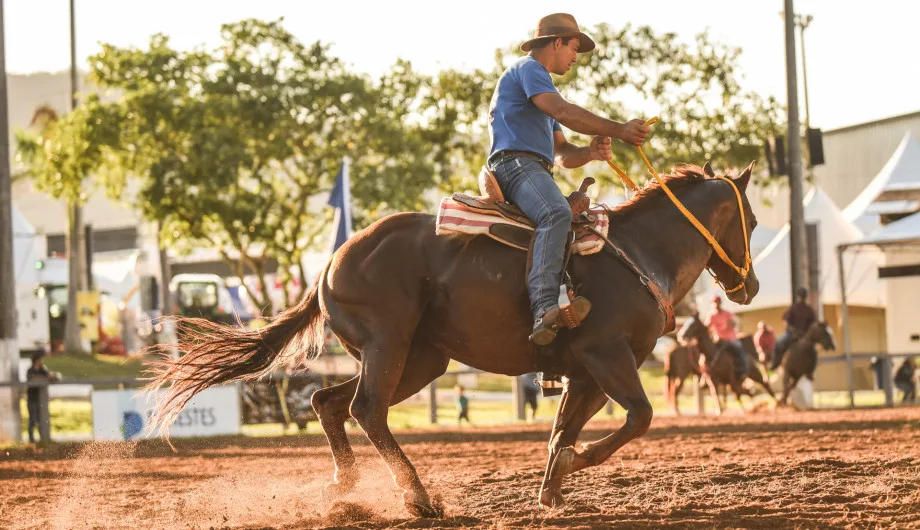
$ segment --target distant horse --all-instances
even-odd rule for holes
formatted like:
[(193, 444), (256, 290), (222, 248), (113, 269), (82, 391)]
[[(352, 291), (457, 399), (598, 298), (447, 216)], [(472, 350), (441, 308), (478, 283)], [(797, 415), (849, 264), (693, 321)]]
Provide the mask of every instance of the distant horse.
[(832, 332), (826, 322), (816, 322), (787, 349), (782, 360), (784, 392), (781, 401), (783, 405), (787, 404), (788, 396), (803, 376), (813, 381), (815, 370), (817, 366), (818, 355), (815, 345), (820, 344), (825, 350), (834, 351), (836, 347)]
[[(451, 359), (485, 371), (515, 376), (534, 371), (536, 349), (527, 339), (533, 325), (524, 276), (527, 254), (486, 237), (463, 235), (437, 236), (434, 215), (406, 212), (385, 217), (349, 239), (332, 257), (304, 299), (259, 330), (242, 329), (199, 320), (179, 319), (181, 356), (158, 363), (150, 388), (163, 388), (164, 396), (153, 425), (167, 426), (194, 394), (219, 383), (257, 378), (281, 364), (301, 365), (319, 352), (326, 322), (348, 353), (361, 363), (360, 374), (345, 383), (316, 391), (312, 401), (330, 445), (336, 469), (335, 480), (325, 491), (331, 498), (352, 491), (361, 473), (343, 426), (350, 416), (356, 420), (389, 468), (409, 511), (418, 516), (439, 516), (443, 512), (432, 503), (419, 476), (387, 426), (388, 408), (410, 397), (444, 373)], [(605, 461), (620, 447), (648, 431), (653, 411), (637, 371), (668, 327), (668, 308), (683, 299), (705, 267), (729, 287), (729, 299), (746, 305), (756, 296), (760, 285), (749, 265), (748, 244), (756, 222), (745, 193), (751, 174), (751, 166), (735, 179), (708, 176), (697, 166), (682, 166), (663, 178), (670, 191), (716, 240), (716, 248), (681, 214), (658, 183), (648, 184), (630, 200), (610, 212), (610, 238), (661, 290), (664, 302), (652, 295), (644, 280), (609, 246), (597, 254), (572, 256), (569, 271), (594, 307), (580, 327), (561, 331), (555, 342), (568, 378), (555, 418), (539, 500), (545, 507), (562, 507), (562, 477)], [(611, 398), (627, 410), (626, 422), (620, 429), (600, 440), (574, 447), (581, 429)]]
[[(665, 391), (666, 400), (672, 410), (676, 415), (680, 415), (678, 402), (680, 393), (687, 377), (692, 376), (702, 376), (699, 363), (701, 352), (698, 346), (681, 344), (672, 350), (665, 359), (664, 363), (665, 381)], [(755, 359), (765, 362), (759, 355), (754, 344), (753, 338), (749, 336), (742, 336), (741, 340), (744, 352), (748, 355), (749, 370), (759, 371), (753, 363)], [(722, 386), (723, 394), (726, 387)]]
[(701, 376), (702, 374), (699, 365), (700, 350), (694, 345), (685, 345), (681, 344), (674, 348), (667, 356), (664, 361), (665, 385), (665, 394), (666, 400), (673, 412), (680, 415), (678, 402), (680, 393), (687, 377), (692, 375)]
[[(726, 386), (732, 389), (742, 409), (746, 410), (740, 396), (745, 394), (753, 400), (753, 395), (743, 385), (744, 380), (738, 380), (734, 367), (735, 362), (732, 356), (724, 350), (728, 345), (717, 344), (713, 341), (708, 328), (700, 318), (697, 312), (685, 321), (684, 325), (678, 334), (679, 343), (686, 344), (692, 341), (696, 344), (705, 360), (706, 372), (703, 377), (716, 403), (718, 413), (721, 414), (725, 405), (719, 397), (718, 388)], [(768, 394), (776, 401), (776, 397), (757, 364), (757, 357), (747, 352), (742, 353), (747, 356), (748, 371), (745, 379), (750, 379), (765, 389)]]

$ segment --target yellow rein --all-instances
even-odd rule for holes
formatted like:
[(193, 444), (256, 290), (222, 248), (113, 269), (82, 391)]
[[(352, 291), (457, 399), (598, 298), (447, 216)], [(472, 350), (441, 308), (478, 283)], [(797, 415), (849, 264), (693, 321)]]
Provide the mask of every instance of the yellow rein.
[[(641, 146), (635, 147), (651, 175), (655, 178), (665, 193), (676, 207), (703, 236), (723, 262), (730, 266), (741, 278), (739, 285), (731, 289), (727, 288), (724, 283), (718, 280), (726, 294), (730, 294), (743, 288), (751, 267), (751, 260), (747, 234), (745, 215), (741, 193), (732, 180), (721, 175), (716, 177), (730, 184), (736, 195), (740, 211), (742, 231), (744, 235), (745, 249), (744, 265), (740, 268), (732, 262), (716, 239), (712, 235), (702, 224), (679, 200), (667, 186), (651, 164), (642, 150)], [(607, 163), (617, 174), (625, 186), (635, 192), (640, 189), (612, 160), (608, 159)], [(647, 121), (645, 125), (650, 126), (659, 120), (656, 116)]]

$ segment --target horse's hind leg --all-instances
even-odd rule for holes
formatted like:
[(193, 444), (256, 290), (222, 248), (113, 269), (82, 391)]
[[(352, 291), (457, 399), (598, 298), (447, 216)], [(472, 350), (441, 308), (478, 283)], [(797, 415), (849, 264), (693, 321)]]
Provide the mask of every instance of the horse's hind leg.
[[(436, 517), (442, 515), (441, 510), (434, 508), (413, 466), (394, 438), (387, 424), (388, 407), (399, 397), (396, 393), (405, 368), (410, 346), (394, 338), (392, 332), (383, 331), (373, 335), (374, 341), (362, 348), (362, 368), (355, 397), (351, 405), (351, 414), (357, 421), (388, 466), (397, 485), (404, 490), (403, 499), (406, 506), (413, 515), (424, 517)], [(412, 365), (410, 372), (418, 367)]]
[(358, 478), (358, 474), (355, 464), (355, 457), (347, 437), (344, 425), (350, 416), (349, 406), (355, 394), (358, 383), (358, 375), (346, 382), (316, 391), (312, 397), (312, 403), (331, 448), (335, 469), (334, 481), (326, 487), (324, 495), (334, 497), (346, 494), (352, 490)]
[(783, 378), (784, 384), (784, 390), (782, 398), (780, 401), (783, 406), (786, 406), (788, 403), (788, 398), (791, 392), (794, 388), (798, 382), (798, 378), (786, 374), (784, 369), (784, 374)]
[(609, 399), (586, 373), (579, 377), (573, 377), (563, 392), (557, 411), (549, 445), (549, 456), (540, 493), (540, 503), (549, 508), (560, 508), (564, 503), (561, 492), (562, 476), (553, 472), (555, 466), (560, 464), (559, 456), (563, 449), (570, 450), (584, 426), (604, 405)]
[(685, 377), (677, 379), (675, 387), (673, 391), (673, 402), (672, 406), (674, 413), (678, 416), (680, 415), (679, 408), (679, 403), (680, 393), (685, 382)]
[(605, 394), (622, 406), (627, 410), (626, 423), (614, 433), (598, 441), (582, 445), (582, 450), (576, 451), (570, 447), (564, 449), (557, 458), (559, 462), (553, 466), (553, 479), (570, 474), (585, 468), (601, 464), (623, 445), (647, 432), (653, 416), (653, 411), (641, 383), (634, 353), (625, 339), (621, 338), (615, 341), (610, 349), (582, 352), (580, 358), (583, 364)]
[[(334, 482), (329, 485), (324, 493), (331, 497), (346, 494), (352, 490), (359, 476), (353, 452), (347, 437), (344, 425), (351, 415), (349, 408), (358, 387), (358, 375), (345, 383), (317, 391), (313, 398), (313, 404), (331, 447), (336, 468)], [(417, 348), (412, 348), (406, 362), (412, 368), (403, 372), (389, 405), (394, 405), (414, 395), (432, 381), (445, 372), (450, 359), (438, 353)]]

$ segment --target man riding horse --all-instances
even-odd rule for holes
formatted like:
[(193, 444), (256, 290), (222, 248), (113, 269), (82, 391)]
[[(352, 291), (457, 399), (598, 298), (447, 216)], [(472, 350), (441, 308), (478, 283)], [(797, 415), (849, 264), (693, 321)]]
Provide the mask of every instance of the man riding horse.
[[(611, 137), (633, 145), (641, 145), (649, 133), (642, 120), (635, 119), (623, 124), (600, 117), (562, 98), (554, 86), (550, 73), (564, 76), (575, 63), (577, 54), (590, 52), (596, 47), (591, 38), (580, 31), (574, 17), (559, 12), (542, 18), (532, 39), (521, 44), (521, 50), (529, 53), (508, 67), (498, 81), (490, 105), (490, 133), (491, 143), (488, 165), (505, 197), (520, 208), (537, 225), (532, 253), (532, 267), (528, 276), (528, 291), (534, 322), (530, 340), (540, 346), (549, 344), (563, 324), (563, 316), (559, 303), (566, 239), (572, 223), (572, 209), (553, 178), (554, 163), (564, 168), (578, 168), (594, 160), (608, 160), (611, 156)], [(576, 132), (594, 136), (588, 146), (577, 146), (567, 141), (560, 124)], [(582, 321), (592, 307), (585, 297), (577, 296), (570, 302), (578, 322)], [(554, 379), (554, 375), (544, 374), (544, 379)]]
[(774, 353), (771, 366), (771, 370), (775, 371), (780, 366), (785, 351), (818, 320), (816, 312), (807, 302), (808, 290), (802, 287), (796, 291), (796, 300), (783, 315), (783, 319), (786, 323), (786, 330), (777, 340), (775, 344)]
[[(557, 319), (556, 299), (586, 316), (583, 324), (556, 341), (566, 377), (551, 433), (546, 466), (537, 500), (548, 509), (564, 507), (563, 482), (571, 474), (604, 463), (620, 448), (648, 431), (654, 414), (637, 368), (651, 355), (658, 338), (674, 329), (674, 306), (686, 297), (704, 269), (710, 269), (731, 301), (746, 305), (759, 293), (759, 283), (750, 261), (750, 235), (757, 225), (746, 192), (752, 177), (753, 163), (735, 177), (715, 175), (709, 167), (680, 166), (661, 176), (650, 167), (654, 180), (617, 209), (599, 208), (610, 224), (622, 228), (609, 236), (600, 229), (591, 234), (603, 243), (592, 256), (576, 254), (570, 262), (572, 274), (595, 305), (571, 302), (569, 292), (559, 292), (563, 267), (559, 260), (568, 228), (558, 220), (572, 216), (550, 174), (552, 159), (567, 167), (610, 156), (607, 136), (641, 145), (648, 129), (638, 122), (622, 124), (602, 119), (562, 100), (553, 87), (548, 72), (567, 72), (576, 55), (593, 47), (570, 15), (544, 17), (535, 37), (523, 46), (530, 54), (506, 72), (495, 95), (492, 116), (493, 155), (490, 164), (508, 197), (539, 221), (533, 280), (526, 285), (520, 272), (527, 267), (526, 245), (501, 244), (484, 233), (438, 233), (439, 216), (413, 211), (384, 216), (351, 238), (334, 253), (302, 300), (257, 330), (180, 317), (176, 343), (155, 347), (164, 359), (153, 365), (150, 389), (163, 388), (151, 426), (165, 429), (198, 392), (229, 381), (257, 379), (282, 366), (304, 367), (322, 351), (324, 329), (331, 329), (347, 353), (361, 365), (357, 374), (347, 381), (314, 392), (311, 401), (328, 440), (335, 466), (334, 479), (323, 492), (331, 500), (352, 493), (365, 469), (356, 459), (345, 425), (353, 417), (385, 462), (409, 512), (430, 518), (444, 514), (388, 426), (388, 409), (414, 395), (446, 372), (452, 359), (483, 371), (516, 376), (533, 371), (537, 363), (534, 342), (550, 342)], [(611, 399), (627, 410), (624, 423), (604, 438), (575, 446), (586, 423)], [(555, 122), (596, 137), (591, 146), (579, 148), (566, 143)], [(567, 310), (563, 319), (569, 328), (573, 315)]]
[(705, 318), (705, 326), (710, 329), (714, 340), (720, 351), (726, 351), (732, 356), (735, 376), (739, 382), (743, 382), (747, 376), (749, 367), (741, 342), (737, 336), (735, 317), (732, 313), (723, 309), (721, 297), (717, 295), (712, 298), (713, 311)]

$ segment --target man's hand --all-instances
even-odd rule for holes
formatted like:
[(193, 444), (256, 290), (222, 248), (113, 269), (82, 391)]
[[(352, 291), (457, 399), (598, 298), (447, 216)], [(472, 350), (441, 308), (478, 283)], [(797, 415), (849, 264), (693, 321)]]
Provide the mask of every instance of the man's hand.
[(592, 160), (608, 160), (612, 157), (611, 140), (609, 137), (601, 136), (596, 136), (592, 138), (589, 147), (590, 153)]
[(625, 143), (640, 146), (646, 139), (649, 133), (649, 129), (645, 124), (643, 120), (637, 119), (633, 119), (623, 125), (621, 134), (619, 139)]

